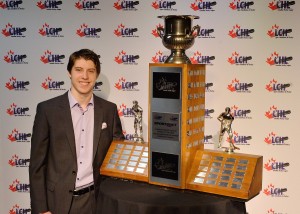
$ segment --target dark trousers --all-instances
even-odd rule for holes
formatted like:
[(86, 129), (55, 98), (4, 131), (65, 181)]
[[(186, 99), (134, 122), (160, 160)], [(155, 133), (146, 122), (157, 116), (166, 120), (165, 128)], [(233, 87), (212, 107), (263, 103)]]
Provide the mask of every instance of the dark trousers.
[(79, 196), (73, 196), (72, 204), (70, 209), (69, 214), (95, 214), (96, 212), (96, 203), (94, 190)]

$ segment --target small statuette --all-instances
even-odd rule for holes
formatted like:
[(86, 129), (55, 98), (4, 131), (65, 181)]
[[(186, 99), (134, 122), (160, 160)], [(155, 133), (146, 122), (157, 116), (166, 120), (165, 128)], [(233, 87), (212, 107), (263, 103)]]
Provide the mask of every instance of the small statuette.
[(134, 128), (135, 132), (133, 137), (135, 142), (144, 143), (143, 137), (142, 120), (143, 109), (139, 106), (137, 101), (135, 100), (134, 99), (133, 104), (132, 111), (134, 115)]
[[(232, 130), (231, 126), (234, 119), (234, 118), (231, 113), (229, 107), (226, 107), (224, 112), (219, 115), (217, 119), (221, 122), (221, 126), (220, 131), (218, 148), (224, 148), (226, 153), (227, 152), (230, 153), (234, 152), (234, 150), (239, 150), (239, 148), (234, 145), (233, 141), (232, 137), (233, 138)], [(229, 142), (230, 146), (228, 147), (222, 147), (221, 143), (224, 135), (226, 131), (229, 137)]]

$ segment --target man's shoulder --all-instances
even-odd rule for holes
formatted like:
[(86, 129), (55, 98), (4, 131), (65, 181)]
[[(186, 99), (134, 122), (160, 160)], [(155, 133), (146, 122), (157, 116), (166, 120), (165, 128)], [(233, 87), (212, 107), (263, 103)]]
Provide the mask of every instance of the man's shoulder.
[(96, 104), (99, 104), (103, 106), (113, 107), (117, 105), (116, 104), (110, 101), (104, 99), (98, 96), (94, 95), (94, 100)]
[(39, 103), (38, 105), (43, 106), (50, 106), (59, 104), (65, 101), (67, 101), (68, 98), (67, 93), (64, 93), (64, 94), (51, 98), (47, 100), (45, 100)]

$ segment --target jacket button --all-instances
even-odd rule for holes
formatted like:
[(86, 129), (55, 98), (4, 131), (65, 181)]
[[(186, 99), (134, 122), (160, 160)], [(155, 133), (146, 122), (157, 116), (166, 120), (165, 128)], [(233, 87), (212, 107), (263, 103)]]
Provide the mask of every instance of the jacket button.
[(76, 171), (72, 171), (72, 174), (75, 175), (76, 173)]

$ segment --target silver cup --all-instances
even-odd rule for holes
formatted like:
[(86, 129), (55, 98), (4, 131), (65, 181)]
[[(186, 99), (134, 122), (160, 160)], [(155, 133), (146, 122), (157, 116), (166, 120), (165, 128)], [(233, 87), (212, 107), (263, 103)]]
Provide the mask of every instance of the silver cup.
[(158, 27), (157, 30), (158, 34), (162, 40), (163, 45), (167, 48), (171, 50), (171, 54), (165, 61), (165, 63), (186, 64), (191, 64), (190, 59), (186, 56), (185, 51), (186, 50), (193, 46), (195, 37), (199, 34), (200, 29), (199, 25), (192, 27), (192, 23), (193, 19), (198, 19), (200, 16), (186, 15), (169, 15), (167, 16), (158, 16), (158, 18), (163, 18), (165, 23), (165, 27)]

